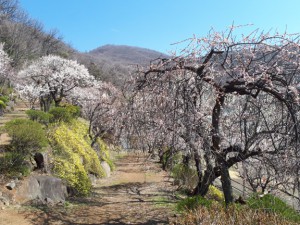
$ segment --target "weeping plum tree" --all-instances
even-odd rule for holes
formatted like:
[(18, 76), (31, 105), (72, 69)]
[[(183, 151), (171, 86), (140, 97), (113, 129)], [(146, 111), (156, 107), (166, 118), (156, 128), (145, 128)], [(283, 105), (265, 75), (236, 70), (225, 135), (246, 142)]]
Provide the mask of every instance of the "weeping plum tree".
[(94, 82), (94, 77), (90, 75), (88, 71), (84, 66), (79, 64), (75, 61), (62, 58), (58, 56), (50, 55), (42, 57), (36, 61), (26, 68), (18, 73), (16, 81), (17, 81), (19, 91), (22, 96), (32, 102), (38, 98), (44, 111), (48, 111), (50, 106), (51, 101), (54, 101), (56, 106), (59, 106), (60, 102), (71, 93), (72, 90), (77, 87), (83, 87), (92, 86)]
[[(198, 184), (192, 193), (203, 195), (207, 193), (209, 185), (220, 176), (226, 204), (233, 202), (232, 187), (229, 172), (230, 167), (251, 157), (267, 157), (275, 156), (280, 159), (280, 163), (285, 164), (289, 159), (299, 157), (298, 147), (299, 141), (298, 134), (299, 100), (298, 85), (300, 73), (300, 52), (299, 39), (297, 35), (262, 33), (258, 31), (239, 37), (233, 34), (236, 27), (231, 27), (228, 31), (221, 33), (212, 30), (207, 37), (188, 39), (188, 47), (183, 50), (180, 55), (176, 55), (170, 59), (158, 59), (152, 62), (149, 68), (139, 70), (135, 83), (133, 99), (130, 105), (132, 123), (137, 136), (148, 145), (152, 145), (152, 149), (172, 148), (174, 152), (180, 151), (184, 154), (193, 156), (199, 180)], [(294, 167), (295, 174), (299, 175), (299, 168)]]
[(118, 131), (121, 131), (122, 117), (123, 119), (122, 112), (123, 112), (122, 107), (123, 107), (122, 100), (123, 99), (120, 91), (110, 83), (104, 82), (95, 82), (93, 87), (85, 88), (75, 88), (72, 93), (69, 97), (70, 101), (77, 105), (81, 106), (82, 112), (82, 116), (89, 121), (89, 130), (88, 130), (91, 140), (91, 146), (93, 147), (99, 137), (101, 138), (110, 136), (111, 138), (117, 136)]

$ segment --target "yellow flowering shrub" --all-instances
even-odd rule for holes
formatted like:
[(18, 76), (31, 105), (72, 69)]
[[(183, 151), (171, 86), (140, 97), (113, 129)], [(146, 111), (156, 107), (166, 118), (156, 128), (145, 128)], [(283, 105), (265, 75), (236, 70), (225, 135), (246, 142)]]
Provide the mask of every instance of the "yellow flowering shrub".
[(213, 199), (217, 201), (222, 202), (225, 200), (224, 197), (224, 195), (222, 191), (221, 191), (216, 187), (212, 185), (210, 185), (209, 188), (208, 193), (207, 191), (206, 197), (209, 199)]
[(78, 120), (74, 120), (70, 123), (61, 123), (50, 131), (50, 139), (53, 147), (54, 159), (54, 173), (59, 177), (67, 181), (69, 186), (73, 188), (81, 195), (86, 195), (90, 192), (91, 188), (91, 183), (87, 174), (91, 173), (99, 177), (103, 177), (105, 174), (100, 164), (100, 161), (98, 157), (96, 152), (91, 148), (89, 139), (87, 134), (88, 129), (87, 124), (83, 121)]

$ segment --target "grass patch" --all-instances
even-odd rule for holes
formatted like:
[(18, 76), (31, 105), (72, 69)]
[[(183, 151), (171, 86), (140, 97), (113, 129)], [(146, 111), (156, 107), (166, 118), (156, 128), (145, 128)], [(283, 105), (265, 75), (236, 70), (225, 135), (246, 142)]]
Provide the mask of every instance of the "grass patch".
[(260, 198), (256, 195), (253, 196), (247, 200), (247, 203), (250, 208), (255, 209), (260, 209), (265, 211), (269, 213), (275, 213), (286, 219), (290, 221), (296, 222), (300, 224), (300, 214), (287, 204), (279, 198), (274, 196), (270, 194), (268, 194)]
[[(247, 200), (247, 205), (232, 204), (225, 208), (223, 201), (216, 201), (215, 197), (220, 197), (218, 193), (212, 200), (209, 200), (200, 196), (189, 197), (182, 200), (177, 203), (177, 210), (183, 214), (178, 220), (178, 224), (186, 224), (184, 225), (194, 224), (209, 225), (213, 224), (220, 225), (226, 224), (241, 225), (239, 224), (248, 225), (275, 225), (273, 224), (282, 225), (293, 225), (300, 224), (300, 215), (283, 201), (276, 197), (271, 195), (265, 195), (262, 199), (255, 195)], [(209, 190), (214, 192), (217, 190)]]
[(201, 206), (208, 207), (210, 207), (212, 204), (212, 200), (209, 200), (201, 196), (195, 196), (191, 197), (188, 197), (182, 200), (177, 203), (176, 210), (179, 212), (181, 212), (189, 210), (193, 210)]
[(222, 206), (224, 205), (215, 201), (209, 207), (205, 207), (201, 206), (195, 209), (186, 211), (177, 221), (178, 224), (185, 225), (195, 225), (193, 224), (210, 225), (212, 224), (219, 225), (229, 224), (234, 225), (294, 225), (298, 224), (300, 223), (290, 221), (286, 219), (275, 213), (268, 213), (262, 210), (253, 209), (246, 206), (237, 206), (234, 204), (227, 207)]
[(165, 196), (157, 196), (153, 198), (154, 203), (155, 201), (155, 206), (159, 208), (169, 208), (173, 210), (177, 209), (176, 208), (176, 203), (172, 201)]

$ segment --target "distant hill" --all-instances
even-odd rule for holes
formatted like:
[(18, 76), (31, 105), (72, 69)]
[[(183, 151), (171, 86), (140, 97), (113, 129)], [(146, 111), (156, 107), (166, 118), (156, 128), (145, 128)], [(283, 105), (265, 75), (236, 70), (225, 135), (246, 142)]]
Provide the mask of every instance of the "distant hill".
[(162, 58), (168, 58), (168, 56), (167, 55), (160, 52), (144, 48), (130, 46), (122, 45), (107, 45), (100, 47), (93, 50), (87, 53), (88, 54), (93, 55), (93, 56), (98, 58), (103, 59), (117, 63), (128, 65), (133, 64), (145, 65), (149, 65), (150, 61), (161, 57)]
[(148, 66), (151, 60), (154, 60), (158, 58), (169, 58), (169, 56), (160, 52), (144, 48), (130, 46), (120, 45), (106, 45), (84, 53), (79, 52), (75, 52), (75, 57), (79, 62), (83, 64), (88, 68), (90, 73), (98, 79), (108, 82), (110, 82), (117, 86), (122, 86), (136, 70), (135, 65)]

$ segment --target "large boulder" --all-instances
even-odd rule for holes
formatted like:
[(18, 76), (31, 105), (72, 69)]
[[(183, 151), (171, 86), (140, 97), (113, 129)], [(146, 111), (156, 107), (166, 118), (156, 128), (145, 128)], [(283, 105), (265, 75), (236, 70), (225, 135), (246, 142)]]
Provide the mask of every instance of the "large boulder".
[(21, 185), (18, 189), (16, 193), (16, 197), (15, 198), (22, 202), (33, 200), (37, 199), (45, 203), (49, 202), (49, 199), (51, 199), (51, 202), (55, 203), (64, 202), (66, 198), (68, 195), (67, 188), (66, 186), (61, 179), (51, 176), (44, 176), (41, 175), (37, 176), (32, 176)]

